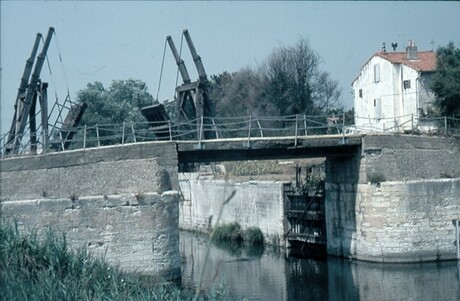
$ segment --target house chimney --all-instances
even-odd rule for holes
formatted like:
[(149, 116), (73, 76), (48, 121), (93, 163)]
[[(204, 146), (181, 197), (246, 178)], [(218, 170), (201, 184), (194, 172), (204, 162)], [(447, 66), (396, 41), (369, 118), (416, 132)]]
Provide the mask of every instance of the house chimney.
[(382, 52), (385, 53), (386, 53), (386, 45), (384, 41), (382, 44)]
[(415, 42), (413, 40), (409, 40), (409, 44), (407, 48), (406, 47), (407, 59), (410, 60), (416, 60), (418, 59), (417, 52), (417, 46), (415, 46)]

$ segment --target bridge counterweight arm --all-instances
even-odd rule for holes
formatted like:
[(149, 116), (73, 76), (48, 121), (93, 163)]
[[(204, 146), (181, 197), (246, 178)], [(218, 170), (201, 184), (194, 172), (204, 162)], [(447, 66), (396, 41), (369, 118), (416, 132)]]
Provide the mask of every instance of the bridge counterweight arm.
[(29, 58), (26, 63), (23, 74), (15, 101), (15, 105), (14, 106), (15, 110), (14, 115), (8, 137), (7, 143), (11, 143), (14, 139), (14, 131), (16, 123), (18, 113), (22, 108), (19, 104), (19, 99), (21, 98), (22, 94), (26, 92), (27, 87), (30, 76), (35, 59), (39, 44), (42, 37), (41, 33), (37, 33), (36, 37), (31, 54)]
[(31, 107), (34, 96), (38, 89), (39, 81), (40, 77), (40, 73), (45, 60), (47, 51), (49, 47), (53, 33), (54, 33), (54, 28), (50, 27), (45, 40), (41, 53), (38, 55), (32, 75), (30, 79), (29, 85), (21, 112), (17, 116), (15, 131), (15, 135), (13, 145), (13, 152), (17, 153), (19, 146), (27, 121), (28, 114)]
[(204, 67), (202, 63), (201, 58), (197, 53), (190, 35), (187, 29), (186, 29), (182, 31), (184, 35), (191, 53), (197, 70), (199, 75), (200, 80), (204, 81), (207, 80), (207, 76)]
[(172, 36), (167, 36), (167, 41), (170, 47), (177, 64), (183, 80), (184, 84), (188, 84), (191, 83), (191, 80), (183, 60), (180, 57), (178, 53), (174, 43), (171, 37)]

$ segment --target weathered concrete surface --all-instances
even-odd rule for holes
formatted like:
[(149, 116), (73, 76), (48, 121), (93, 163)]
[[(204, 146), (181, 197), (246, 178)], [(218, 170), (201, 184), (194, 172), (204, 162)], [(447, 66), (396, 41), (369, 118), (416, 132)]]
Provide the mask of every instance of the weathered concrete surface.
[(109, 264), (115, 265), (127, 272), (158, 276), (168, 279), (175, 279), (181, 276), (179, 249), (179, 231), (178, 224), (179, 210), (178, 206), (180, 195), (176, 192), (170, 191), (161, 195), (154, 193), (136, 195), (131, 194), (100, 196), (89, 196), (76, 199), (63, 198), (53, 199), (39, 199), (16, 201), (2, 201), (2, 218), (7, 222), (17, 222), (19, 228), (22, 232), (26, 232), (30, 229), (37, 229), (40, 236), (46, 229), (50, 228), (60, 233), (66, 233), (67, 241), (72, 248), (85, 248), (94, 255), (104, 257)]
[(460, 178), (460, 138), (429, 137), (425, 136), (395, 135), (369, 135), (363, 137), (360, 167), (360, 183), (365, 183), (369, 182), (369, 175), (373, 173), (379, 173), (384, 176), (386, 181), (397, 181), (448, 178)]
[(0, 161), (0, 201), (7, 200), (35, 199), (45, 197), (58, 197), (62, 198), (129, 193), (160, 192), (178, 188), (177, 177), (177, 153), (175, 144), (167, 142), (158, 142), (156, 143), (142, 143), (112, 146), (30, 156), (8, 158)]
[(223, 180), (215, 180), (210, 177), (200, 177), (198, 173), (179, 173), (179, 181), (184, 200), (180, 205), (180, 216), (179, 225), (181, 229), (208, 232), (215, 224), (224, 202), (235, 190), (235, 195), (223, 208), (220, 224), (238, 222), (242, 228), (259, 227), (263, 233), (267, 242), (284, 246), (284, 210), (283, 183), (271, 181), (258, 181), (242, 183), (234, 183)]

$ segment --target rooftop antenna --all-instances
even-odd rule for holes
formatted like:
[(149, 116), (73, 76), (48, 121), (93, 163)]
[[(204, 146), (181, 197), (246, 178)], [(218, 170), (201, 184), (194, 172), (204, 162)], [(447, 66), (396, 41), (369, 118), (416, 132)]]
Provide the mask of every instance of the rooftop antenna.
[(398, 45), (397, 43), (391, 43), (391, 47), (392, 47), (394, 52), (396, 52), (396, 47), (397, 49)]
[(435, 42), (432, 40), (431, 39), (430, 43), (432, 46), (432, 51), (434, 51), (434, 46)]

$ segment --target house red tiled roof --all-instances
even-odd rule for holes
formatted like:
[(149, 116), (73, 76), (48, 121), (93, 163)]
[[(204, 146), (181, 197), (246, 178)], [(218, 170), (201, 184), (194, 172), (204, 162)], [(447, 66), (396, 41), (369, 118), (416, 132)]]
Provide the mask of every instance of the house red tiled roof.
[[(403, 64), (408, 66), (418, 71), (423, 72), (431, 72), (435, 71), (436, 67), (436, 54), (432, 51), (417, 51), (417, 60), (409, 60), (407, 57), (407, 52), (378, 52), (373, 55), (363, 66), (369, 63), (370, 60), (375, 56), (381, 57), (381, 58), (385, 59), (394, 64)], [(352, 82), (352, 85), (359, 78), (359, 74)]]
[(378, 56), (391, 62), (397, 64), (403, 64), (414, 69), (418, 71), (425, 72), (435, 71), (436, 67), (436, 54), (432, 51), (418, 51), (416, 60), (408, 60), (406, 52), (378, 52), (373, 56)]

